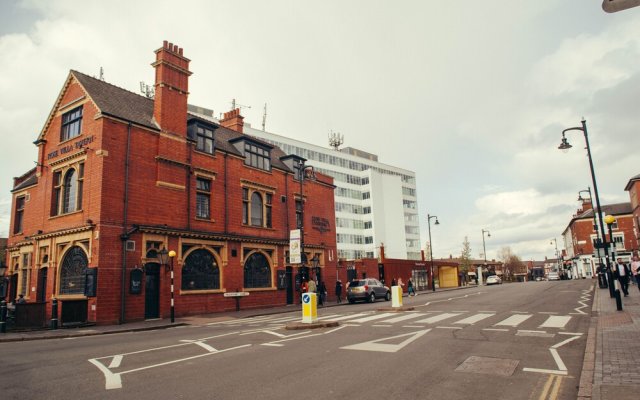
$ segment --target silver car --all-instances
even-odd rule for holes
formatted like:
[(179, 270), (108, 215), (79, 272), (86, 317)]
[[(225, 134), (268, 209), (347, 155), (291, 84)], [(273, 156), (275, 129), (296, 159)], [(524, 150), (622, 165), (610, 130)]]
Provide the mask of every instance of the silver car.
[(367, 279), (354, 280), (349, 283), (346, 294), (349, 303), (353, 303), (358, 300), (363, 300), (369, 302), (375, 302), (376, 299), (383, 298), (388, 302), (391, 298), (390, 289), (382, 284), (381, 282), (376, 279), (369, 278)]

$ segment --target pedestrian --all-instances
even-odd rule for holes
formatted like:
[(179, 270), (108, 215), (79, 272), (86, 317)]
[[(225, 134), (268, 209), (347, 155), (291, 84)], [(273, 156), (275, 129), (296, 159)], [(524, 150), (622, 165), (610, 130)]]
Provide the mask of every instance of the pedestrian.
[(308, 283), (308, 288), (307, 292), (310, 293), (316, 293), (317, 289), (317, 287), (316, 282), (312, 279), (310, 279)]
[(407, 286), (408, 288), (408, 295), (409, 297), (417, 295), (415, 293), (415, 292), (412, 280), (410, 279), (412, 278), (408, 278)]
[(630, 268), (639, 290), (640, 290), (640, 259), (638, 256), (634, 256), (631, 263)]
[(318, 285), (318, 296), (319, 306), (323, 306), (326, 299), (327, 289), (324, 281), (320, 281)]
[(339, 278), (336, 282), (335, 292), (337, 300), (338, 305), (339, 304), (341, 303), (342, 287), (342, 283), (340, 279)]
[(26, 299), (25, 299), (23, 294), (20, 294), (19, 297), (16, 302), (18, 304), (24, 304), (26, 303)]
[(630, 269), (628, 265), (624, 263), (621, 258), (618, 258), (615, 265), (615, 269), (614, 273), (619, 282), (625, 297), (627, 297), (629, 293), (628, 292), (628, 288), (630, 275)]
[(403, 288), (404, 284), (402, 280), (402, 278), (398, 278), (397, 287), (398, 285), (401, 289), (401, 294), (403, 291), (402, 286)]
[(397, 286), (397, 282), (395, 278), (393, 278), (391, 284), (392, 288), (394, 286)]

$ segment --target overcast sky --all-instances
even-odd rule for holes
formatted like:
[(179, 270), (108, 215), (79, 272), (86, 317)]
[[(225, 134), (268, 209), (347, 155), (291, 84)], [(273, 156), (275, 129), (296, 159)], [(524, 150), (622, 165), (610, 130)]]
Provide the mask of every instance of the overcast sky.
[(577, 192), (592, 184), (581, 132), (568, 133), (574, 148), (566, 154), (558, 150), (562, 129), (579, 125), (582, 117), (586, 118), (602, 204), (630, 201), (625, 186), (629, 178), (640, 173), (640, 61), (640, 7), (608, 15), (601, 10), (601, 0), (532, 0), (304, 1), (220, 0), (182, 1), (0, 0), (0, 237), (9, 235), (12, 178), (34, 168), (37, 152), (34, 143), (71, 68), (97, 77), (102, 66), (105, 81), (138, 93), (140, 80), (153, 84), (155, 51), (165, 39), (180, 46), (191, 61), (190, 103), (214, 109), (216, 114), (230, 110), (232, 99), (251, 108), (241, 109), (247, 123), (260, 128), (264, 104), (268, 103), (267, 130), (328, 148), (327, 134), (331, 131), (343, 133), (345, 144), (379, 155), (379, 161), (416, 172), (423, 244), (427, 241), (427, 213), (439, 216), (440, 225), (432, 227), (434, 257), (459, 256), (466, 235), (475, 258), (482, 255), (482, 228), (492, 232), (486, 243), (488, 259), (495, 258), (500, 248), (507, 245), (524, 260), (556, 256), (549, 239), (558, 239), (578, 207)]

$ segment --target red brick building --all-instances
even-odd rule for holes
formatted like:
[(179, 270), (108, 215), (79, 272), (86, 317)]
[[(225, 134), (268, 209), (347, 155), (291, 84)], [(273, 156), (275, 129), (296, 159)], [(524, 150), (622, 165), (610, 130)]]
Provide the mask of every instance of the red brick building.
[[(599, 223), (590, 199), (583, 199), (582, 208), (578, 209), (563, 233), (564, 242), (566, 251), (565, 268), (571, 268), (571, 278), (593, 278), (600, 259), (594, 255), (596, 241), (599, 237)], [(638, 244), (634, 228), (633, 216), (631, 203), (619, 203), (615, 204), (602, 205), (602, 215), (612, 215), (616, 220), (612, 225), (613, 242), (615, 243), (616, 256), (629, 261), (632, 251), (637, 250)], [(607, 230), (607, 242), (611, 243), (611, 238), (605, 223), (605, 230)], [(603, 258), (601, 263), (606, 263)]]
[(314, 259), (328, 288), (336, 282), (336, 242), (333, 179), (324, 175), (305, 176), (304, 159), (283, 153), (279, 148), (243, 133), (243, 118), (237, 109), (226, 113), (220, 123), (187, 113), (189, 62), (179, 47), (165, 41), (152, 65), (156, 70), (155, 99), (141, 96), (75, 71), (70, 72), (36, 142), (38, 153), (37, 167), (14, 180), (11, 227), (6, 260), (9, 267), (10, 299), (22, 293), (30, 303), (46, 304), (46, 315), (51, 316), (51, 300), (56, 297), (61, 304), (59, 312), (62, 324), (88, 321), (104, 324), (169, 316), (170, 308), (170, 267), (160, 265), (159, 253), (164, 249), (177, 252), (169, 264), (175, 268), (175, 311), (177, 316), (236, 309), (235, 299), (224, 296), (230, 292), (249, 292), (240, 302), (242, 308), (275, 306), (296, 302), (294, 278), (299, 272), (309, 275), (309, 269), (288, 263), (289, 233), (304, 218), (304, 250), (308, 260)]
[(637, 243), (640, 242), (640, 173), (630, 179), (625, 188), (625, 190), (629, 192), (630, 199), (633, 218), (634, 224), (634, 236), (636, 240), (636, 246), (633, 250), (636, 255), (638, 255), (638, 250)]

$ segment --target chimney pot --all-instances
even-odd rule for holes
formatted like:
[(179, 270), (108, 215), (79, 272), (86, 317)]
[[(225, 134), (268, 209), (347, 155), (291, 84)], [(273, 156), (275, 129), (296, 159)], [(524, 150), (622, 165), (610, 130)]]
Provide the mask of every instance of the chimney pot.
[(168, 42), (169, 41), (165, 40), (163, 42), (163, 48), (167, 48), (168, 46)]

